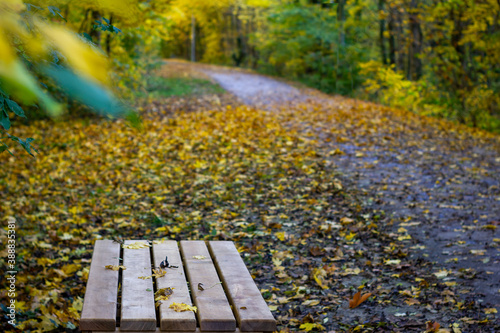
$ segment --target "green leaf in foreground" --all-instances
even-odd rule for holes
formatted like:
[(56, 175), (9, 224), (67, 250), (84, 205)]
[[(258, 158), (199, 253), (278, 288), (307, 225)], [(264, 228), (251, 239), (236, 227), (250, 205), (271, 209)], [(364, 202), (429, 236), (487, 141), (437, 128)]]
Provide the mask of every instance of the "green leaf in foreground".
[(11, 135), (7, 133), (7, 135), (10, 139), (19, 143), (30, 155), (34, 157), (34, 155), (32, 151), (33, 150), (38, 153), (37, 149), (32, 146), (31, 147), (31, 142), (35, 141), (34, 140), (33, 138), (28, 138), (25, 140), (22, 139), (18, 137)]
[(23, 110), (16, 102), (9, 99), (5, 99), (6, 104), (7, 104), (11, 111), (15, 113), (17, 116), (26, 118), (25, 114)]
[(98, 113), (115, 117), (119, 117), (125, 115), (125, 110), (123, 106), (119, 101), (115, 99), (111, 92), (104, 87), (99, 85), (73, 73), (70, 70), (51, 67), (46, 67), (43, 72), (55, 81), (68, 96), (92, 108)]

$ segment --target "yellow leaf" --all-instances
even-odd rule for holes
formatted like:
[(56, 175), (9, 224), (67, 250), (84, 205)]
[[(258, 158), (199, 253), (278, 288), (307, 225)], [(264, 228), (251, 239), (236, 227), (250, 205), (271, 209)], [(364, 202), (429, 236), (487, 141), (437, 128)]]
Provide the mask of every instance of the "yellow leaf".
[(328, 289), (329, 287), (327, 281), (325, 281), (325, 276), (326, 278), (327, 272), (321, 267), (313, 269), (313, 270), (312, 274), (313, 278), (318, 285), (323, 289)]
[(126, 245), (123, 245), (123, 248), (130, 249), (139, 249), (143, 248), (150, 247), (150, 245), (144, 242), (134, 242), (134, 243)]
[(126, 270), (126, 267), (125, 266), (117, 265), (106, 265), (105, 268), (108, 269), (115, 271), (118, 271), (119, 269)]
[(46, 23), (39, 23), (38, 26), (40, 30), (61, 52), (66, 58), (71, 67), (80, 75), (92, 80), (105, 84), (108, 82), (107, 68), (108, 69), (106, 58), (96, 49), (92, 46), (83, 42), (78, 36), (65, 29), (45, 24)]
[(206, 259), (206, 257), (202, 255), (195, 255), (197, 256), (193, 256), (193, 259), (201, 260)]
[(197, 307), (195, 306), (188, 305), (184, 303), (177, 303), (173, 302), (169, 307), (170, 308), (177, 312), (191, 311), (195, 312), (197, 311)]
[(160, 278), (166, 275), (167, 271), (160, 268), (156, 269), (153, 269), (153, 274), (150, 276), (141, 276), (137, 278), (142, 279), (144, 279), (142, 280), (153, 278), (151, 277)]
[(326, 329), (320, 324), (314, 323), (305, 323), (300, 325), (299, 329), (307, 331), (312, 331), (310, 330), (317, 329), (323, 331)]
[(488, 308), (484, 309), (485, 314), (496, 314), (497, 312), (496, 308)]
[(350, 234), (345, 236), (345, 239), (348, 241), (352, 240), (356, 235), (355, 233), (350, 232)]
[(448, 271), (446, 270), (441, 270), (435, 273), (432, 273), (438, 278), (443, 278), (447, 276), (448, 276)]
[(276, 235), (276, 236), (280, 241), (284, 241), (285, 239), (285, 232), (278, 232), (274, 234)]

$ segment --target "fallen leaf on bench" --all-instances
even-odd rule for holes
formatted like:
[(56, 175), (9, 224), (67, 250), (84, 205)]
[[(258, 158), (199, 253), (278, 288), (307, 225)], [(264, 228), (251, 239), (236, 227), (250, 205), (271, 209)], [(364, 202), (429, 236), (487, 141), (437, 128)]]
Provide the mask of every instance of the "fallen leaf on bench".
[(195, 312), (197, 311), (197, 307), (195, 306), (188, 305), (184, 303), (177, 303), (173, 302), (169, 307), (170, 308), (177, 312), (191, 311)]
[(240, 309), (245, 310), (247, 310), (247, 307), (243, 307), (245, 306), (241, 307), (240, 308)]
[(155, 297), (156, 307), (159, 307), (162, 303), (162, 301), (165, 301), (169, 299), (169, 298), (173, 293), (173, 289), (175, 288), (168, 287), (167, 288), (163, 288), (158, 290), (155, 294)]
[(193, 259), (202, 260), (202, 259), (206, 259), (206, 257), (202, 255), (196, 255), (198, 256), (193, 256)]
[(150, 245), (144, 242), (135, 242), (135, 243), (124, 245), (123, 244), (123, 248), (130, 249), (139, 249), (143, 248), (150, 247)]
[(153, 275), (149, 276), (143, 276), (137, 277), (140, 279), (149, 279), (153, 277), (158, 278), (165, 276), (167, 272), (164, 270), (160, 268), (156, 269), (153, 269)]
[(167, 287), (166, 288), (162, 288), (158, 290), (155, 294), (155, 300), (157, 300), (156, 297), (164, 296), (167, 297), (166, 299), (173, 294), (173, 289), (175, 288)]
[(354, 295), (352, 300), (349, 300), (349, 308), (353, 309), (354, 308), (355, 308), (368, 299), (372, 294), (373, 293), (368, 293), (361, 296), (361, 292), (359, 291)]
[(106, 265), (105, 268), (108, 269), (115, 271), (117, 271), (121, 268), (122, 270), (126, 270), (126, 267), (121, 265)]

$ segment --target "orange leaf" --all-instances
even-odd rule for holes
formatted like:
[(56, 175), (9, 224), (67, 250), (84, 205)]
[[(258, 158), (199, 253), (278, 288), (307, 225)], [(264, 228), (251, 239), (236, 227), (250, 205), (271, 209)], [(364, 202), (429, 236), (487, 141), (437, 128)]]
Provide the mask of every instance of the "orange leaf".
[(361, 292), (359, 291), (354, 295), (352, 300), (349, 300), (349, 306), (351, 309), (355, 308), (368, 299), (372, 294), (373, 293), (367, 293), (361, 296)]
[(438, 332), (440, 327), (440, 324), (436, 322), (428, 321), (426, 323), (426, 332), (431, 333)]

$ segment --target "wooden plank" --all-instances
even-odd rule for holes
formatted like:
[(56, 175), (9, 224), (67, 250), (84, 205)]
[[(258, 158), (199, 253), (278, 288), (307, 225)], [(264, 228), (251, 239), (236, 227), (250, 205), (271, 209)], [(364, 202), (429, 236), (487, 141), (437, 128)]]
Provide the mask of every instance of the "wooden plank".
[[(123, 264), (126, 268), (122, 273), (122, 299), (120, 327), (122, 331), (152, 331), (156, 330), (156, 316), (154, 298), (153, 284), (152, 279), (139, 279), (140, 276), (152, 276), (150, 247), (137, 249), (130, 249), (124, 248), (123, 257)], [(126, 245), (138, 242), (129, 240), (124, 242)]]
[[(198, 309), (197, 315), (199, 326), (201, 331), (235, 331), (236, 327), (236, 321), (232, 312), (228, 301), (219, 279), (218, 275), (207, 248), (205, 242), (201, 241), (182, 241), (180, 243), (187, 274), (191, 288), (191, 292), (194, 302)], [(200, 283), (204, 284), (205, 290), (199, 290), (198, 285)]]
[[(92, 331), (94, 332), (88, 331), (83, 331), (80, 333), (110, 333), (110, 331)], [(199, 333), (221, 333), (219, 332), (201, 331), (198, 327), (194, 332)], [(125, 332), (118, 328), (115, 329), (117, 330), (111, 331), (116, 333)], [(171, 333), (185, 333), (185, 331), (171, 331), (173, 332), (168, 332)], [(127, 331), (127, 333), (141, 333), (141, 331)], [(164, 331), (157, 328), (156, 331), (153, 332), (158, 333), (164, 332)], [(241, 331), (237, 328), (235, 331), (235, 333), (240, 333)], [(265, 333), (263, 332), (252, 332), (255, 333)]]
[(260, 292), (254, 282), (245, 264), (239, 254), (233, 243), (229, 241), (212, 241), (208, 243), (216, 266), (234, 310), (240, 331), (275, 331), (277, 327), (276, 322)]
[(80, 322), (80, 330), (114, 330), (116, 326), (117, 303), (119, 276), (119, 272), (111, 270), (105, 268), (106, 265), (119, 265), (120, 248), (120, 244), (109, 240), (96, 240), (89, 274)]
[(153, 250), (154, 266), (159, 267), (161, 262), (167, 257), (170, 265), (178, 266), (178, 268), (165, 268), (167, 272), (166, 276), (156, 279), (156, 290), (169, 287), (173, 288), (173, 293), (168, 300), (162, 302), (159, 308), (160, 328), (163, 331), (195, 331), (197, 324), (194, 312), (190, 311), (180, 312), (176, 312), (168, 307), (173, 303), (184, 303), (192, 306), (192, 303), (180, 254), (176, 241), (164, 241), (159, 244), (153, 244)]

